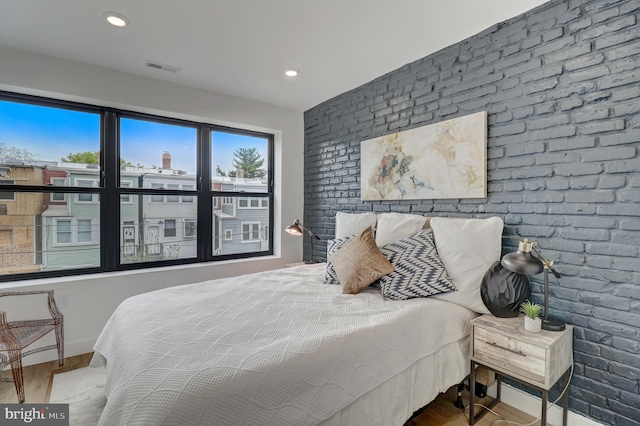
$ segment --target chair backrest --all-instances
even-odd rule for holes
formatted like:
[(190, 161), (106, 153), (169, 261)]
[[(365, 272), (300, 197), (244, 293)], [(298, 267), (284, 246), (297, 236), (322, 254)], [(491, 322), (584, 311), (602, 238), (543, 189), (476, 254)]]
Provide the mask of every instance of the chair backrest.
[(32, 291), (22, 291), (0, 292), (0, 311), (5, 311), (8, 321), (16, 321), (51, 318), (58, 310), (56, 305), (52, 313), (51, 304), (55, 305), (54, 290), (34, 290)]

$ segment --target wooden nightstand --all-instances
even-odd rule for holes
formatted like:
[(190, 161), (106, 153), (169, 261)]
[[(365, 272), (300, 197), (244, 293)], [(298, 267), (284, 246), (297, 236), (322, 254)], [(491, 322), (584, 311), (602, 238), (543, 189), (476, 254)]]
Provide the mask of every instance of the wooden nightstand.
[[(502, 376), (521, 382), (542, 392), (541, 426), (546, 426), (547, 416), (548, 390), (563, 377), (563, 384), (568, 380), (572, 363), (572, 346), (573, 326), (567, 325), (565, 330), (560, 332), (542, 330), (539, 334), (525, 331), (523, 315), (513, 318), (499, 318), (487, 314), (472, 320), (472, 333), (470, 389), (475, 389), (475, 370), (478, 365), (482, 365), (496, 372), (497, 382), (497, 396), (488, 407), (492, 408), (500, 401)], [(469, 414), (469, 424), (472, 425), (488, 411), (483, 410), (474, 417), (474, 394), (472, 390)], [(563, 396), (563, 425), (566, 426), (569, 392), (568, 387)]]

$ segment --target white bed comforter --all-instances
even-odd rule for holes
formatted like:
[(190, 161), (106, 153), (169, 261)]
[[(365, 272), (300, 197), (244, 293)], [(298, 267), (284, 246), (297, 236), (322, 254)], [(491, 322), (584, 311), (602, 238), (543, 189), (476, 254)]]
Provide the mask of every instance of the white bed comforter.
[(339, 286), (323, 285), (324, 264), (266, 272), (170, 288), (132, 297), (121, 304), (107, 323), (96, 344), (93, 365), (107, 363), (107, 402), (99, 425), (315, 425), (336, 413), (360, 397), (439, 348), (468, 334), (473, 312), (452, 303), (429, 298), (404, 301), (384, 301), (378, 289), (370, 288), (357, 295), (343, 295)]

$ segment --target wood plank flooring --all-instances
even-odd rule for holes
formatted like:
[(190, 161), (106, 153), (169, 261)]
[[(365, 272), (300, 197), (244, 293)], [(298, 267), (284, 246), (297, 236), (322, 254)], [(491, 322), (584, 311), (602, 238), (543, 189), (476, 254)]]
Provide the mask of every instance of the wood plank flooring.
[[(26, 402), (33, 403), (43, 403), (49, 401), (47, 393), (52, 372), (60, 370), (65, 371), (88, 366), (91, 359), (92, 354), (86, 354), (65, 359), (65, 366), (59, 367), (56, 361), (24, 367)], [(424, 408), (422, 412), (414, 418), (408, 421), (404, 426), (463, 426), (468, 425), (468, 421), (462, 410), (455, 408), (453, 404), (457, 395), (455, 386), (445, 393), (440, 395), (432, 402)], [(493, 410), (509, 420), (521, 423), (530, 423), (534, 418), (503, 403), (499, 403)], [(0, 403), (17, 403), (14, 383), (0, 382)], [(490, 426), (497, 417), (489, 413), (476, 423), (479, 426)], [(463, 397), (464, 405), (468, 404), (468, 392), (464, 392)], [(496, 426), (503, 426), (504, 422), (496, 422)], [(9, 369), (1, 374), (10, 374)], [(541, 425), (539, 421), (533, 425)]]

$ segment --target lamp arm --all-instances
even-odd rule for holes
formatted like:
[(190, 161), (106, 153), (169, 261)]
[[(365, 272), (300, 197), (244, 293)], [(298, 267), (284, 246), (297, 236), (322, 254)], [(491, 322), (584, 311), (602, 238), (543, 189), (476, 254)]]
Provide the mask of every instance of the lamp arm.
[(553, 273), (556, 278), (561, 278), (561, 275), (555, 270), (553, 266), (554, 262), (549, 260), (544, 257), (536, 246), (538, 244), (534, 243), (533, 242), (532, 247), (532, 248), (536, 253), (539, 258), (542, 262), (544, 267), (544, 269), (549, 270)]
[(300, 223), (298, 223), (298, 226), (303, 230), (311, 237), (313, 238), (314, 236), (316, 239), (320, 239), (315, 233)]

